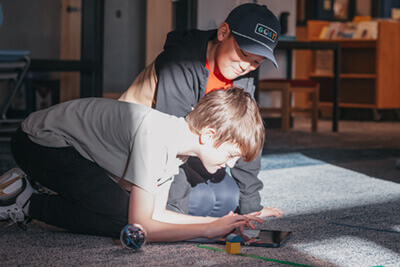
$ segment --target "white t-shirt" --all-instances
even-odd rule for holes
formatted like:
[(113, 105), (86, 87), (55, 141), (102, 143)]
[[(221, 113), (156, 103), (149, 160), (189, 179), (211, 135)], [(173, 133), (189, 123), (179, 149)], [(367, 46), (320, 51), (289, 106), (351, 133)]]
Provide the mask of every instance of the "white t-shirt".
[(138, 186), (155, 196), (160, 189), (168, 190), (174, 175), (179, 174), (179, 166), (184, 162), (177, 157), (177, 148), (185, 127), (184, 119), (162, 113), (156, 110), (143, 106), (131, 103), (101, 98), (85, 98), (66, 102), (53, 106), (47, 109), (32, 113), (22, 124), (22, 129), (32, 141), (40, 145), (50, 147), (60, 147), (73, 146), (83, 157), (96, 163), (114, 177), (122, 178)]

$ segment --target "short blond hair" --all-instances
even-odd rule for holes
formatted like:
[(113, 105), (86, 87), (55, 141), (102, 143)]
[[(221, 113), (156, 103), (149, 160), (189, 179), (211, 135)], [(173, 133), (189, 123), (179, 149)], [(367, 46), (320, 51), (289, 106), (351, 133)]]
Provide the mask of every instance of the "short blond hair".
[(201, 131), (208, 126), (216, 131), (215, 136), (215, 147), (219, 147), (223, 143), (227, 142), (238, 145), (242, 153), (242, 158), (248, 162), (254, 160), (263, 147), (265, 136), (265, 128), (256, 103), (252, 98), (250, 94), (246, 92), (241, 88), (237, 87), (231, 87), (225, 90), (221, 89), (215, 90), (202, 97), (193, 110), (186, 116), (186, 120), (192, 132), (200, 135)]

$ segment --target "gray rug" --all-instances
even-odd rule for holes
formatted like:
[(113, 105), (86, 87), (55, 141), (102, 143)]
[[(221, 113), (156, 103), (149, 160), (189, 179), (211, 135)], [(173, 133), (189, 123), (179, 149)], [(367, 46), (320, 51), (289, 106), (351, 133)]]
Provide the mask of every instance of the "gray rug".
[[(298, 153), (266, 155), (262, 160), (262, 170), (259, 176), (264, 182), (264, 188), (261, 193), (264, 205), (279, 207), (285, 213), (283, 217), (278, 219), (272, 218), (259, 225), (259, 229), (284, 230), (294, 231), (291, 237), (281, 248), (266, 248), (242, 247), (242, 253), (258, 256), (274, 260), (284, 261), (292, 265), (299, 264), (317, 266), (400, 266), (400, 184), (382, 180), (307, 157)], [(0, 229), (0, 252), (1, 266), (75, 266), (79, 265), (98, 266), (181, 266), (185, 265), (204, 266), (229, 266), (233, 265), (270, 266), (285, 266), (283, 263), (229, 254), (198, 247), (193, 243), (180, 242), (176, 243), (146, 244), (140, 253), (134, 253), (120, 247), (118, 241), (108, 238), (71, 234), (33, 220), (26, 232), (15, 226)], [(211, 244), (207, 246), (224, 249), (224, 246)]]
[[(309, 158), (297, 153), (291, 153), (267, 156), (262, 159), (263, 170), (259, 176), (264, 182), (265, 188), (262, 193), (264, 203), (273, 206), (277, 206), (285, 212), (285, 216), (279, 219), (271, 219), (263, 224), (262, 228), (270, 228), (295, 231), (289, 242), (281, 249), (274, 251), (274, 257), (293, 261), (305, 264), (325, 266), (373, 266), (377, 265), (392, 266), (400, 266), (400, 185), (396, 183), (385, 181)], [(302, 260), (300, 255), (306, 255)]]

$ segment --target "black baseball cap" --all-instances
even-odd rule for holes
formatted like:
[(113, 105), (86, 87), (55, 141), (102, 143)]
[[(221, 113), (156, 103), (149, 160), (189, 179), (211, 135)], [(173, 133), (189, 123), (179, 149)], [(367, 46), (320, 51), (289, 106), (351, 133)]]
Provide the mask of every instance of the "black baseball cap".
[(229, 14), (226, 20), (233, 35), (240, 48), (247, 52), (265, 57), (273, 62), (277, 69), (278, 65), (273, 54), (274, 48), (276, 47), (281, 30), (279, 21), (273, 13), (264, 5), (260, 5), (251, 3), (247, 3), (236, 7)]

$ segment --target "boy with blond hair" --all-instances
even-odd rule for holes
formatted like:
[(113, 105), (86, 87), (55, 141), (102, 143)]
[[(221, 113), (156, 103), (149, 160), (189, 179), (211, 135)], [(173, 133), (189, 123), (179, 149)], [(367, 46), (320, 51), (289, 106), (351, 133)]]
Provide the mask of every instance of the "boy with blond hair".
[[(1, 186), (6, 194), (0, 195), (0, 218), (22, 223), (31, 218), (78, 233), (118, 237), (123, 226), (129, 223), (139, 223), (147, 229), (147, 242), (179, 241), (195, 238), (214, 238), (226, 235), (236, 228), (245, 225), (255, 228), (252, 221), (263, 222), (257, 217), (260, 213), (245, 215), (229, 214), (221, 218), (194, 216), (176, 213), (166, 209), (167, 198), (173, 178), (179, 171), (179, 166), (190, 156), (198, 157), (210, 173), (215, 173), (218, 169), (234, 165), (240, 157), (249, 162), (256, 157), (263, 146), (265, 131), (257, 106), (248, 93), (238, 87), (227, 90), (217, 90), (207, 94), (184, 119), (162, 113), (156, 110), (136, 104), (100, 98), (88, 98), (69, 101), (32, 114), (24, 121), (11, 140), (11, 149), (15, 160), (22, 170), (8, 172), (0, 178)], [(49, 188), (57, 194), (35, 194), (23, 172), (31, 179)], [(273, 210), (274, 215), (280, 216), (279, 211)]]

